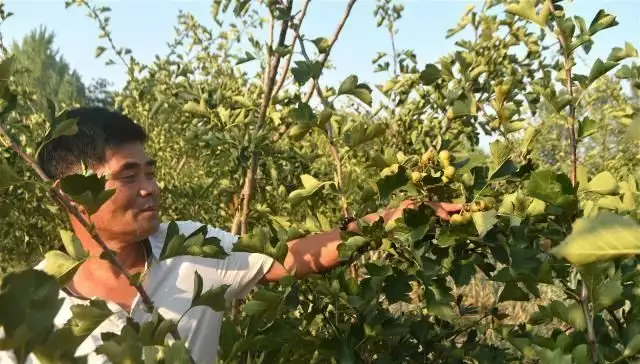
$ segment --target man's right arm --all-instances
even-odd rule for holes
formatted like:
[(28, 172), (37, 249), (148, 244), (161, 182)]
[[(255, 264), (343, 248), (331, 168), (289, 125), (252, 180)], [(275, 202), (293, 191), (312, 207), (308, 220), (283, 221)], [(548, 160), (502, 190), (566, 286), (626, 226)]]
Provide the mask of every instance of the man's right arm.
[[(289, 250), (283, 265), (275, 260), (271, 267), (260, 282), (274, 282), (294, 272), (296, 277), (304, 277), (311, 274), (322, 273), (340, 264), (338, 247), (342, 242), (340, 230), (336, 228), (330, 231), (312, 235), (293, 240), (288, 243)], [(398, 208), (386, 210), (382, 215), (376, 213), (365, 216), (361, 219), (371, 224), (382, 216), (387, 224), (401, 216), (405, 208), (414, 208), (418, 205), (412, 201), (408, 200), (402, 202)], [(442, 219), (448, 220), (450, 213), (460, 211), (462, 204), (427, 202)], [(349, 224), (349, 230), (357, 232), (357, 222)]]

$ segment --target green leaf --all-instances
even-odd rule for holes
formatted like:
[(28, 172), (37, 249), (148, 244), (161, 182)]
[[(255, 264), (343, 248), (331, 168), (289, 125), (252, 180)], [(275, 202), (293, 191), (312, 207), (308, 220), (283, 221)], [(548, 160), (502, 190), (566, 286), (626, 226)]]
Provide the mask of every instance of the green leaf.
[(59, 230), (66, 252), (70, 255), (70, 257), (76, 260), (81, 260), (89, 256), (88, 252), (84, 249), (81, 242), (74, 233), (66, 230)]
[(504, 132), (508, 134), (521, 130), (527, 126), (527, 122), (523, 121), (515, 121), (511, 122), (505, 123), (503, 125)]
[(53, 321), (63, 303), (63, 299), (59, 298), (59, 287), (54, 278), (44, 272), (32, 268), (20, 271), (10, 272), (3, 277), (0, 286), (0, 325), (5, 333), (0, 340), (0, 350), (13, 349), (19, 362), (26, 362), (26, 357), (36, 344), (35, 340), (39, 340), (52, 329)]
[(507, 282), (504, 287), (499, 296), (498, 302), (515, 301), (530, 301), (529, 294), (519, 287), (516, 282)]
[(96, 348), (95, 353), (105, 355), (110, 362), (115, 363), (123, 363), (142, 364), (142, 356), (143, 348), (141, 343), (137, 341), (125, 341), (123, 342), (107, 341)]
[(170, 364), (171, 363), (187, 363), (191, 361), (191, 355), (184, 341), (177, 341), (172, 343), (170, 347), (165, 350), (164, 357), (164, 363)]
[(601, 198), (596, 202), (596, 206), (599, 207), (611, 210), (617, 210), (621, 208), (622, 207), (622, 203), (619, 197), (617, 196), (606, 196)]
[(261, 315), (266, 311), (269, 309), (269, 304), (266, 302), (259, 301), (255, 300), (245, 303), (242, 307), (242, 312), (248, 315)]
[(630, 357), (636, 355), (639, 351), (640, 353), (640, 335), (635, 335), (629, 342), (626, 346), (624, 351), (623, 354), (625, 357)]
[(299, 124), (294, 126), (290, 129), (289, 134), (290, 138), (295, 141), (299, 141), (303, 139), (313, 128), (313, 124)]
[(376, 181), (379, 196), (381, 199), (385, 199), (389, 197), (395, 190), (405, 185), (410, 181), (405, 167), (399, 164), (393, 164), (392, 166), (385, 168), (381, 174), (382, 178)]
[(595, 305), (594, 309), (598, 312), (616, 303), (621, 297), (623, 292), (623, 288), (619, 277), (615, 277), (598, 286), (595, 290), (593, 300)]
[(6, 84), (5, 82), (9, 80), (11, 73), (12, 65), (14, 60), (14, 56), (8, 56), (10, 57), (6, 57), (0, 61), (0, 92), (4, 88), (4, 84)]
[(245, 50), (245, 54), (243, 57), (239, 57), (236, 63), (236, 65), (238, 65), (246, 63), (256, 59), (256, 57), (252, 54), (246, 51)]
[(330, 42), (327, 38), (321, 37), (317, 37), (319, 38), (316, 38), (312, 41), (316, 47), (319, 53), (320, 54), (326, 54), (330, 46)]
[(57, 281), (62, 285), (64, 285), (70, 281), (82, 263), (84, 263), (84, 259), (80, 260), (75, 260), (70, 256), (60, 251), (54, 250), (46, 253), (44, 258), (45, 262), (44, 271), (56, 278)]
[(72, 313), (72, 316), (69, 322), (74, 335), (79, 336), (85, 336), (90, 334), (102, 324), (107, 319), (113, 315), (113, 313), (104, 301), (91, 299), (88, 304), (76, 304), (71, 306), (70, 309)]
[(556, 173), (550, 170), (539, 170), (532, 173), (527, 188), (528, 195), (557, 206), (563, 207), (575, 201), (574, 189), (569, 178), (564, 173)]
[(310, 197), (318, 191), (322, 187), (331, 184), (335, 183), (330, 181), (322, 182), (318, 181), (310, 175), (300, 175), (304, 188), (292, 191), (288, 196), (288, 200), (292, 207), (295, 207)]
[(358, 77), (355, 75), (350, 75), (342, 82), (338, 90), (338, 95), (351, 95), (357, 98), (367, 105), (371, 106), (372, 98), (371, 94), (371, 90), (366, 84), (358, 83)]
[(436, 65), (432, 64), (427, 64), (424, 69), (420, 74), (420, 79), (422, 83), (426, 86), (430, 86), (439, 80), (442, 76), (440, 69)]
[(606, 61), (617, 62), (621, 61), (627, 58), (638, 57), (638, 52), (632, 44), (628, 42), (625, 42), (625, 48), (615, 47), (611, 51), (609, 56)]
[(497, 215), (497, 210), (488, 210), (490, 211), (476, 212), (472, 212), (472, 217), (480, 238), (483, 238), (488, 231), (492, 229), (494, 225), (498, 222)]
[(300, 102), (295, 109), (291, 109), (290, 115), (293, 121), (300, 124), (309, 124), (314, 120), (315, 116), (313, 110), (309, 104)]
[(23, 181), (14, 171), (8, 163), (0, 156), (0, 188), (6, 188)]
[(363, 236), (357, 235), (352, 236), (345, 241), (338, 245), (337, 249), (341, 260), (346, 260), (351, 258), (358, 250), (360, 248), (369, 243), (369, 239)]
[(352, 95), (367, 105), (370, 106), (372, 105), (372, 99), (371, 90), (367, 87), (358, 87), (351, 92), (351, 96)]
[(476, 105), (476, 101), (472, 98), (464, 96), (454, 101), (452, 108), (453, 110), (453, 114), (454, 118), (466, 116), (472, 116), (477, 114)]
[(582, 139), (594, 134), (598, 131), (598, 126), (595, 120), (594, 120), (590, 118), (586, 117), (579, 123), (578, 136), (579, 139)]
[(541, 27), (545, 27), (548, 18), (551, 12), (549, 7), (546, 2), (543, 3), (543, 7), (539, 13), (536, 10), (536, 4), (535, 0), (521, 0), (517, 3), (511, 4), (505, 7), (505, 11), (512, 14), (517, 15), (521, 17), (529, 20), (537, 24)]
[(95, 51), (95, 55), (94, 53), (95, 58), (99, 58), (106, 50), (106, 47), (102, 46), (98, 46)]
[(602, 30), (616, 26), (619, 24), (616, 19), (616, 17), (608, 13), (604, 10), (600, 9), (592, 21), (589, 27), (588, 31), (591, 36), (595, 35), (597, 33)]
[(196, 297), (192, 300), (191, 307), (202, 306), (206, 306), (210, 308), (215, 311), (224, 311), (226, 304), (225, 298), (225, 294), (229, 286), (225, 284), (208, 290)]
[(592, 67), (587, 81), (587, 85), (590, 85), (602, 76), (618, 65), (618, 63), (609, 61), (603, 62), (599, 57), (595, 62)]
[(259, 253), (269, 256), (282, 263), (286, 257), (288, 252), (288, 248), (287, 241), (283, 240), (279, 240), (278, 236), (273, 234), (269, 228), (265, 227), (256, 227), (253, 231), (239, 238), (237, 242), (233, 246), (232, 251), (237, 252)]
[(585, 187), (586, 191), (594, 192), (603, 195), (612, 195), (617, 194), (618, 190), (619, 190), (618, 183), (614, 176), (610, 172), (606, 171), (600, 173), (593, 178)]
[(632, 256), (640, 253), (640, 226), (632, 220), (605, 210), (600, 212), (594, 217), (584, 217), (579, 219), (573, 224), (572, 233), (558, 246), (550, 251), (558, 257), (566, 259), (573, 264), (581, 265), (622, 256)]
[(172, 220), (168, 225), (164, 244), (160, 256), (160, 260), (168, 259), (177, 256), (196, 256), (214, 259), (223, 259), (229, 255), (221, 245), (219, 238), (212, 236), (208, 236), (208, 226), (203, 224), (188, 236), (179, 233), (177, 224)]
[(74, 174), (66, 176), (60, 180), (60, 188), (76, 202), (83, 206), (91, 215), (96, 213), (103, 204), (115, 194), (115, 189), (105, 190), (106, 179), (104, 176), (98, 177), (94, 172), (86, 175), (80, 174)]
[(77, 123), (77, 119), (66, 119), (57, 123), (54, 127), (50, 137), (49, 136), (48, 141), (55, 139), (61, 136), (69, 136), (74, 135), (78, 132)]
[(410, 298), (409, 295), (412, 289), (410, 282), (410, 278), (405, 274), (401, 273), (393, 275), (387, 275), (385, 278), (385, 282), (383, 287), (383, 291), (387, 300), (392, 304), (396, 302), (403, 301), (408, 302)]
[(201, 296), (203, 288), (203, 280), (201, 275), (196, 271), (194, 273), (194, 285), (192, 299), (192, 307), (194, 301)]
[(292, 74), (296, 83), (303, 85), (311, 79), (319, 79), (322, 69), (320, 63), (318, 62), (296, 61), (296, 66), (291, 69)]

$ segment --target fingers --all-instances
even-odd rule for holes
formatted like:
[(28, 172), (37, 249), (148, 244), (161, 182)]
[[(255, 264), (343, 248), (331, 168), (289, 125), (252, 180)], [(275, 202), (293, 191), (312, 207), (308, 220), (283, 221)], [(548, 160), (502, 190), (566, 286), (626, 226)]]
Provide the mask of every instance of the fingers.
[(455, 203), (440, 203), (440, 207), (449, 212), (457, 212), (463, 209), (463, 204)]
[(461, 210), (462, 210), (463, 204), (456, 203), (434, 202), (425, 202), (428, 204), (433, 208), (436, 210), (443, 210), (447, 212), (457, 212)]

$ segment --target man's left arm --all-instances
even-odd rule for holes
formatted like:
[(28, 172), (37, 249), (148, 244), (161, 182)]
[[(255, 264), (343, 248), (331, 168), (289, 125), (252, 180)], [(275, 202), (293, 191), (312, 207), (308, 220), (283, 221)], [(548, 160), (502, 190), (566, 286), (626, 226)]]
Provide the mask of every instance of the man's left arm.
[[(293, 272), (298, 277), (303, 277), (310, 274), (321, 273), (337, 266), (340, 262), (337, 246), (342, 243), (340, 230), (336, 228), (330, 231), (312, 235), (297, 239), (288, 242), (288, 252), (283, 265), (275, 260), (271, 267), (261, 280), (262, 283), (277, 281)], [(376, 221), (382, 216), (386, 224), (402, 216), (404, 209), (418, 207), (416, 202), (409, 200), (401, 202), (399, 207), (386, 210), (382, 215), (375, 213), (364, 216), (362, 220), (368, 223)], [(448, 220), (450, 213), (459, 211), (463, 205), (459, 204), (427, 202), (435, 211), (440, 218)], [(349, 227), (349, 231), (357, 231), (357, 223), (352, 223)]]

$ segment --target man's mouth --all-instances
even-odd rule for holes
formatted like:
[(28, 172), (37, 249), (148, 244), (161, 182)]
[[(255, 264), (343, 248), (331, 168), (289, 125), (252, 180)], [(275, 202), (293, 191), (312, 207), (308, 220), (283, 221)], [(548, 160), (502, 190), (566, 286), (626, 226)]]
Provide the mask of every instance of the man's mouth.
[(158, 211), (158, 207), (154, 205), (155, 206), (148, 206), (142, 209), (141, 210), (141, 211), (146, 212), (156, 212)]

